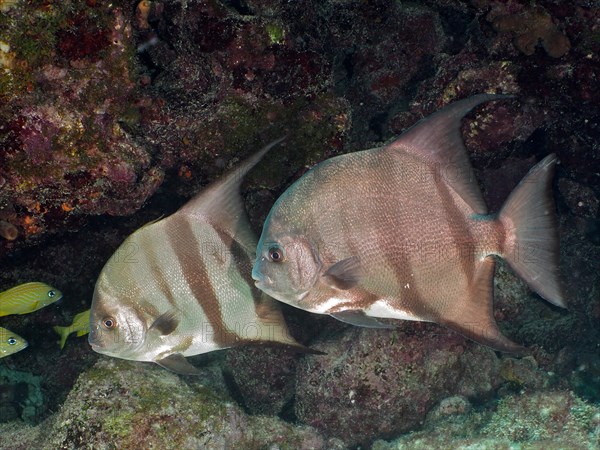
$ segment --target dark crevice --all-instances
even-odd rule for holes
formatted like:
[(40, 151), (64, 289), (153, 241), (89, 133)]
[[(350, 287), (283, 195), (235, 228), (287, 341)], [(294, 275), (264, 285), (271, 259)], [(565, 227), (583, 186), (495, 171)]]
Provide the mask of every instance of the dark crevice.
[(252, 11), (244, 0), (230, 0), (225, 2), (224, 2), (227, 6), (235, 10), (241, 15), (254, 15), (253, 11)]

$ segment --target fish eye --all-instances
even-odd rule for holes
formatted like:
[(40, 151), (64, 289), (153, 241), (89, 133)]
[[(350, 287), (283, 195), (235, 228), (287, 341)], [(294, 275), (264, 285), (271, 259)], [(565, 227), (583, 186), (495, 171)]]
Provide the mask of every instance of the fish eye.
[(9, 345), (13, 345), (17, 344), (17, 340), (13, 337), (9, 337), (7, 341)]
[(114, 318), (110, 317), (107, 317), (102, 320), (102, 322), (103, 326), (108, 329), (112, 329), (116, 327), (116, 321)]
[(50, 290), (49, 292), (48, 290), (48, 295), (51, 299), (52, 298), (56, 296), (56, 294), (54, 290)]
[(282, 262), (285, 258), (284, 249), (277, 245), (272, 245), (274, 246), (269, 247), (268, 252), (269, 260), (277, 263)]

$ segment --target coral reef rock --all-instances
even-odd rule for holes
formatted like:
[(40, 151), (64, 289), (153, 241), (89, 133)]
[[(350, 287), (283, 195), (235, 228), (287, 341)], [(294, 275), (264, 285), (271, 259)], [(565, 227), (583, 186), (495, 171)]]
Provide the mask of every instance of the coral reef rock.
[(493, 350), (469, 342), (457, 333), (432, 324), (400, 322), (397, 330), (382, 330), (347, 328), (337, 339), (316, 341), (312, 346), (328, 355), (308, 356), (300, 362), (297, 375), (296, 412), (299, 420), (320, 430), (327, 435), (338, 437), (350, 446), (367, 445), (377, 437), (394, 436), (420, 426), (430, 409), (442, 399), (454, 395), (486, 397), (498, 384), (499, 361)]
[(204, 377), (183, 378), (157, 367), (113, 359), (103, 359), (80, 377), (59, 413), (36, 427), (22, 428), (18, 447), (11, 441), (15, 427), (9, 424), (0, 429), (0, 448), (111, 448), (212, 449), (235, 448), (254, 449), (273, 448), (324, 449), (328, 444), (315, 430), (305, 426), (294, 426), (272, 417), (247, 415), (227, 397), (216, 392), (213, 386), (200, 384)]
[(568, 392), (539, 391), (539, 392), (507, 396), (499, 401), (495, 412), (491, 413), (486, 410), (474, 410), (460, 414), (450, 415), (446, 418), (438, 415), (430, 417), (421, 431), (408, 434), (392, 442), (376, 441), (372, 447), (373, 450), (416, 450), (438, 448), (469, 449), (496, 449), (525, 448), (534, 450), (561, 449), (585, 450), (600, 447), (600, 407), (585, 402), (573, 394)]

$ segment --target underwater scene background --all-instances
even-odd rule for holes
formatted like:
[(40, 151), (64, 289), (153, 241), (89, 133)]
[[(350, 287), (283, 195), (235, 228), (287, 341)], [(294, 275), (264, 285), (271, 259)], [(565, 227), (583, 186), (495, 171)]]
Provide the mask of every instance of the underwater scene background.
[[(0, 0), (0, 292), (29, 281), (41, 281), (63, 292), (60, 300), (29, 314), (0, 316), (0, 326), (28, 340), (28, 348), (0, 359), (0, 449), (141, 448), (263, 449), (560, 448), (600, 449), (600, 119), (600, 6), (597, 1), (448, 0), (413, 2), (370, 0), (243, 1)], [(514, 94), (516, 99), (485, 104), (463, 120), (463, 137), (490, 211), (498, 211), (509, 193), (533, 164), (552, 152), (560, 158), (553, 186), (560, 220), (561, 270), (567, 293), (567, 311), (544, 302), (501, 262), (495, 275), (495, 317), (505, 336), (533, 350), (529, 357), (498, 353), (434, 323), (400, 321), (394, 331), (360, 328), (281, 305), (294, 338), (326, 355), (301, 355), (280, 348), (242, 347), (191, 358), (204, 375), (181, 377), (153, 364), (128, 362), (92, 353), (85, 337), (69, 336), (62, 350), (54, 326), (69, 326), (76, 315), (89, 308), (98, 273), (125, 237), (145, 223), (170, 214), (213, 179), (267, 143), (289, 132), (285, 147), (273, 149), (245, 180), (242, 193), (257, 236), (270, 208), (283, 190), (318, 162), (335, 155), (375, 147), (450, 102), (483, 92)]]

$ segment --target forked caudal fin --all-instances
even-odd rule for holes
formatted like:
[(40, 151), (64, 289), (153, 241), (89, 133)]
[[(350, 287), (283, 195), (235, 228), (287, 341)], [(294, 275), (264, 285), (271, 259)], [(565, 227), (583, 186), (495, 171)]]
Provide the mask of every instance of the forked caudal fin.
[(559, 247), (558, 224), (552, 193), (551, 183), (557, 158), (553, 153), (534, 166), (509, 196), (499, 215), (499, 221), (503, 224), (506, 238), (502, 256), (524, 281), (543, 298), (557, 306), (566, 307), (564, 293), (559, 274)]

